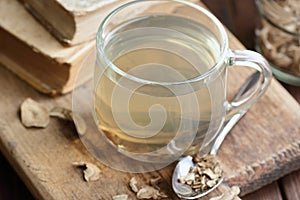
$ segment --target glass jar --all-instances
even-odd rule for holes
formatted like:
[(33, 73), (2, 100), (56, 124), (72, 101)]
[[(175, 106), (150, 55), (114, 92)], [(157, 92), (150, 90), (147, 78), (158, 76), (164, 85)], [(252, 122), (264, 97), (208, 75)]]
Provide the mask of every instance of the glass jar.
[(261, 16), (261, 24), (256, 30), (256, 49), (265, 56), (270, 63), (274, 76), (281, 81), (290, 84), (300, 86), (300, 0), (256, 0), (256, 4)]

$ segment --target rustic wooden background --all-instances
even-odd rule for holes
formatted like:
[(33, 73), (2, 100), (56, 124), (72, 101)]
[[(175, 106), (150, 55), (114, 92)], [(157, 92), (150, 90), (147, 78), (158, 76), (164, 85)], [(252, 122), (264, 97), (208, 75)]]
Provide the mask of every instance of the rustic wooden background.
[[(258, 21), (258, 15), (254, 4), (254, 0), (245, 0), (241, 1), (235, 0), (202, 0), (211, 10), (238, 38), (248, 49), (254, 49), (254, 28)], [(250, 194), (243, 198), (247, 200), (270, 200), (268, 199), (277, 200), (296, 200), (300, 199), (300, 171), (297, 171), (265, 187), (254, 193)], [(21, 199), (28, 200), (34, 199), (30, 193), (19, 178), (3, 156), (4, 155), (0, 154), (0, 200), (4, 200), (8, 199), (13, 200)], [(284, 84), (287, 90), (300, 102), (300, 87), (289, 86)]]

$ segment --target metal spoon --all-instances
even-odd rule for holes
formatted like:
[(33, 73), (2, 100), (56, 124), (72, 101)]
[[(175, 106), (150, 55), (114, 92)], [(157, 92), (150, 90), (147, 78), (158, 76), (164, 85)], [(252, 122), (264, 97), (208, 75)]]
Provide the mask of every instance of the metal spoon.
[[(174, 191), (178, 197), (188, 199), (194, 199), (199, 198), (206, 195), (218, 187), (222, 182), (223, 178), (212, 188), (203, 192), (198, 193), (194, 191), (191, 187), (185, 184), (178, 182), (178, 179), (187, 175), (191, 167), (194, 167), (193, 159), (192, 156), (186, 156), (179, 161), (174, 170), (172, 178), (172, 186)], [(225, 122), (224, 127), (219, 136), (215, 142), (210, 153), (211, 155), (216, 155), (219, 148), (227, 135), (234, 126), (244, 115), (248, 111), (245, 109), (240, 112), (235, 114), (232, 118)], [(238, 100), (246, 93), (256, 84), (260, 77), (260, 73), (257, 71), (250, 76), (241, 87), (235, 96), (234, 101)]]

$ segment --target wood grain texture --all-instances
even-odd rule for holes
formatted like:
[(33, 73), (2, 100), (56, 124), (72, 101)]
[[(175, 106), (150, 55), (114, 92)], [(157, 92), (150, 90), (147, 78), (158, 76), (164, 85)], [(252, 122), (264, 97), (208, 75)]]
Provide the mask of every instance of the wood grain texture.
[(283, 84), (284, 86), (289, 92), (298, 102), (299, 104), (300, 102), (300, 87), (290, 85), (284, 84)]
[[(71, 96), (69, 95), (52, 99), (41, 95), (4, 68), (0, 66), (0, 85), (1, 97), (0, 106), (1, 110), (0, 121), (0, 148), (2, 152), (24, 181), (36, 198), (43, 199), (109, 199), (114, 195), (126, 193), (134, 200), (134, 195), (128, 187), (128, 180), (134, 175), (140, 183), (146, 183), (149, 178), (160, 175), (163, 179), (162, 190), (167, 193), (170, 199), (177, 199), (170, 186), (171, 176), (175, 163), (161, 170), (149, 173), (139, 174), (132, 174), (115, 171), (95, 160), (87, 151), (74, 133), (74, 129), (70, 124), (56, 120), (51, 120), (50, 125), (45, 129), (25, 129), (19, 121), (19, 106), (25, 98), (30, 97), (44, 104), (49, 109), (57, 105), (71, 108)], [(274, 80), (265, 96), (256, 104), (249, 111), (225, 140), (219, 152), (218, 157), (224, 169), (227, 183), (241, 186), (243, 194), (253, 191), (300, 167), (299, 162), (299, 135), (300, 127), (299, 123), (300, 118), (299, 105), (279, 83)], [(83, 181), (81, 171), (73, 167), (71, 162), (82, 160), (96, 163), (102, 170), (101, 178), (98, 182), (87, 183)], [(245, 71), (237, 68), (231, 68), (229, 83), (229, 97), (246, 75)], [(231, 49), (240, 49), (244, 47), (230, 34)]]
[(300, 199), (300, 191), (299, 193), (300, 187), (300, 181), (299, 183), (300, 177), (300, 171), (297, 171), (290, 174), (279, 181), (280, 184), (282, 188), (284, 199), (289, 200), (295, 200)]
[[(258, 19), (257, 10), (254, 6), (255, 2), (254, 0), (246, 0), (242, 2), (235, 0), (226, 0), (225, 6), (223, 0), (202, 0), (209, 8), (220, 20), (224, 25), (230, 29), (247, 48), (254, 49), (254, 29), (257, 22), (252, 19)], [(247, 195), (245, 199), (280, 199), (281, 195), (279, 191), (279, 185), (275, 182), (265, 187), (254, 193)], [(293, 188), (299, 188), (300, 178), (296, 181), (297, 179), (284, 178), (285, 182), (279, 181), (281, 187), (285, 187), (284, 193), (287, 193), (291, 196), (296, 197), (290, 199), (300, 199), (298, 196), (300, 195), (300, 190), (296, 190)], [(283, 85), (296, 100), (300, 103), (300, 87), (283, 84)], [(292, 185), (288, 189), (285, 185)], [(247, 9), (239, 9), (244, 6)], [(292, 176), (296, 174), (300, 172), (294, 172)], [(283, 198), (287, 199), (285, 194)], [(287, 176), (290, 177), (290, 175)]]
[(268, 185), (264, 187), (265, 188), (259, 190), (254, 193), (252, 193), (243, 198), (243, 200), (278, 200), (282, 200), (281, 193), (278, 186), (277, 182), (275, 182), (273, 183)]
[(235, 34), (238, 39), (249, 49), (254, 49), (254, 39), (255, 33), (254, 29), (256, 24), (258, 24), (259, 15), (255, 6), (255, 0), (246, 0), (242, 1), (236, 0), (201, 0), (222, 22), (231, 32)]
[[(271, 183), (272, 179), (280, 177), (294, 170), (299, 169), (300, 165), (300, 126), (297, 122), (299, 119), (300, 109), (299, 105), (281, 85), (274, 79), (267, 93), (258, 103), (253, 106), (247, 114), (232, 131), (228, 138), (224, 141), (224, 145), (232, 146), (232, 147), (219, 152), (220, 159), (229, 155), (235, 156), (242, 159), (235, 159), (233, 158), (224, 160), (224, 168), (230, 170), (239, 165), (240, 169), (226, 175), (229, 183), (234, 185), (236, 184), (241, 186), (243, 195), (260, 188), (264, 185)], [(235, 77), (245, 77), (245, 72), (237, 68), (233, 68), (229, 73), (229, 88), (236, 88), (241, 79)], [(244, 48), (240, 42), (234, 38), (232, 34), (228, 32), (230, 40), (230, 49), (242, 49)], [(292, 121), (286, 120), (289, 117)], [(286, 161), (291, 164), (286, 165)], [(248, 155), (245, 157), (242, 155)]]

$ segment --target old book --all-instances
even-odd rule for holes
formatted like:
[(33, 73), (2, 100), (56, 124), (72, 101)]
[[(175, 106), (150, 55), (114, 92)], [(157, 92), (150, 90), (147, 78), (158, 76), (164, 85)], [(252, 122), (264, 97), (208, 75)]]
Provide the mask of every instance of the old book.
[(130, 0), (61, 0), (20, 0), (31, 13), (60, 41), (64, 43), (69, 45), (73, 45), (81, 43), (90, 40), (94, 39), (98, 28), (105, 16), (115, 8), (120, 5), (130, 1)]
[[(94, 39), (96, 35), (98, 29), (101, 23), (106, 16), (114, 9), (133, 0), (18, 0), (23, 2), (25, 6), (36, 19), (47, 28), (49, 32), (53, 34), (58, 40), (64, 44), (71, 45), (77, 44)], [(133, 12), (143, 12), (143, 10), (133, 10)], [(199, 0), (188, 0), (192, 2), (196, 2)]]
[[(23, 5), (16, 0), (0, 0), (0, 62), (19, 76), (43, 93), (56, 94), (62, 94), (71, 91), (74, 86), (74, 80), (78, 70), (82, 62), (95, 46), (94, 42), (83, 43), (83, 44), (71, 47), (67, 47), (63, 46), (42, 27), (26, 10)], [(87, 73), (86, 76), (80, 78), (80, 82), (84, 82), (91, 76)]]

